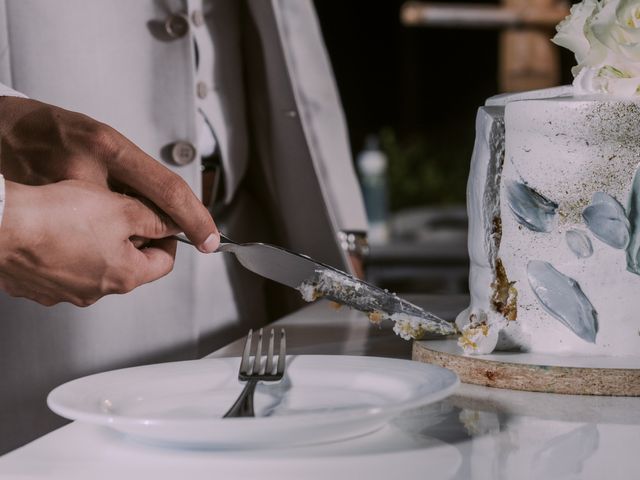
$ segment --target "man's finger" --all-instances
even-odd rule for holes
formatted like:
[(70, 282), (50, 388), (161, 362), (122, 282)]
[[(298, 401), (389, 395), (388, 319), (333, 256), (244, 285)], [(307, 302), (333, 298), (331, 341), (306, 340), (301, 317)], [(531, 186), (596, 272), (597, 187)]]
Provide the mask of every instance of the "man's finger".
[(177, 244), (176, 240), (164, 238), (166, 239), (154, 240), (146, 247), (140, 250), (135, 249), (135, 253), (138, 257), (138, 265), (136, 281), (138, 285), (151, 282), (160, 278), (168, 274), (173, 268)]
[(170, 217), (199, 249), (204, 252), (212, 252), (217, 249), (219, 242), (219, 235), (212, 217), (185, 181), (138, 148), (129, 142), (123, 152), (116, 158), (109, 159), (109, 173), (115, 180), (132, 188), (143, 196), (149, 199)]
[(181, 231), (179, 227), (168, 217), (155, 209), (152, 205), (146, 205), (139, 200), (131, 197), (123, 197), (123, 202), (124, 215), (128, 223), (130, 236), (136, 238), (156, 239), (163, 238), (173, 235)]

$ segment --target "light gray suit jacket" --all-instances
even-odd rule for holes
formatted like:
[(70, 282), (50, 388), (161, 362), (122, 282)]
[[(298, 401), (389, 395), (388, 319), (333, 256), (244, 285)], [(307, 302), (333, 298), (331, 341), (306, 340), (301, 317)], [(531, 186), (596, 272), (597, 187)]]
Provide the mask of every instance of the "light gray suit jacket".
[[(0, 0), (0, 82), (33, 98), (84, 113), (113, 126), (182, 177), (200, 195), (201, 185), (199, 160), (180, 167), (169, 163), (163, 153), (176, 140), (198, 145), (198, 115), (203, 114), (217, 139), (224, 169), (225, 192), (221, 214), (215, 219), (222, 231), (242, 241), (272, 241), (341, 267), (347, 267), (336, 236), (338, 230), (366, 230), (366, 221), (352, 166), (343, 115), (311, 0)], [(0, 453), (17, 446), (62, 422), (45, 408), (46, 393), (61, 382), (97, 371), (146, 362), (197, 357), (296, 306), (296, 302), (274, 286), (239, 268), (235, 260), (219, 254), (206, 256), (180, 246), (174, 271), (162, 280), (146, 285), (127, 295), (107, 297), (85, 310), (65, 304), (50, 308), (0, 294)], [(172, 14), (184, 14), (190, 30), (180, 38), (169, 38), (163, 32), (165, 19)], [(206, 86), (206, 95), (198, 95), (198, 82)], [(204, 24), (198, 20), (199, 12), (204, 12)]]

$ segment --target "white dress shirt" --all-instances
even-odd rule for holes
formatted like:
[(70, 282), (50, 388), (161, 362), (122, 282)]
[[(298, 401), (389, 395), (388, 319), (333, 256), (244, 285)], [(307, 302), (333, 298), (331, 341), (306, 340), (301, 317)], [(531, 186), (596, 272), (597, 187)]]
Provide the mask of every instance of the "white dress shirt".
[[(3, 217), (5, 202), (5, 185), (4, 178), (0, 173), (0, 228), (1, 226)], [(26, 96), (2, 84), (0, 84), (0, 96), (11, 96), (24, 97)], [(1, 156), (0, 161), (1, 163)]]

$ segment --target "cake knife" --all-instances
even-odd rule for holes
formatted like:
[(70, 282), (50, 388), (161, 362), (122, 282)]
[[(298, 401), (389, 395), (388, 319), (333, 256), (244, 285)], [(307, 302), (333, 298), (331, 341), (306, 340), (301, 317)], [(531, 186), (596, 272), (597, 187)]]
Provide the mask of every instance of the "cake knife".
[[(307, 256), (293, 252), (277, 246), (263, 243), (236, 243), (221, 233), (221, 241), (217, 252), (232, 253), (245, 268), (261, 276), (300, 291), (306, 301), (312, 301), (322, 297), (367, 313), (372, 321), (376, 322), (385, 319), (401, 322), (421, 334), (433, 334), (448, 335), (457, 332), (453, 324), (385, 290), (361, 280), (333, 267), (314, 260)], [(181, 242), (194, 245), (183, 233), (172, 237)]]

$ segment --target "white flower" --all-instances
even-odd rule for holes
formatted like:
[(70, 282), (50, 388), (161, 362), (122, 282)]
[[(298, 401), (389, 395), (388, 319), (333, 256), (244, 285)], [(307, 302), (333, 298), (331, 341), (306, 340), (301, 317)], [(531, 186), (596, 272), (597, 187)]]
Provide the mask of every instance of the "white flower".
[(575, 52), (578, 65), (572, 69), (575, 77), (574, 84), (577, 93), (606, 93), (624, 96), (636, 95), (640, 93), (640, 0), (585, 0), (571, 8), (571, 14), (557, 26), (557, 33), (552, 41)]
[(578, 94), (601, 93), (609, 93), (621, 96), (630, 96), (638, 94), (640, 87), (640, 76), (633, 76), (610, 65), (606, 65), (601, 67), (586, 67), (582, 68), (574, 80), (573, 84)]
[(589, 52), (590, 46), (584, 31), (585, 24), (588, 18), (591, 17), (598, 7), (596, 0), (584, 0), (583, 2), (573, 5), (570, 10), (570, 14), (556, 27), (557, 33), (552, 41), (558, 45), (566, 48), (574, 52), (578, 63), (582, 62)]
[(613, 53), (624, 59), (634, 63), (640, 61), (640, 25), (640, 1), (634, 0), (621, 0), (617, 1), (608, 1), (604, 3), (602, 9), (593, 16), (590, 25), (594, 37)]

